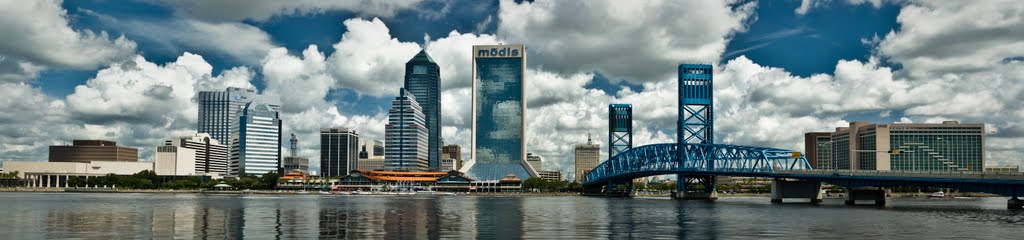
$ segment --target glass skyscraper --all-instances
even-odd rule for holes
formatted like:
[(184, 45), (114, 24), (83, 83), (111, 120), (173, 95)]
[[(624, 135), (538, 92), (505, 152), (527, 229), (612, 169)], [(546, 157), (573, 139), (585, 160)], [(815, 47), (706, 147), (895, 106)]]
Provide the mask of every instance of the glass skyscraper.
[(275, 111), (279, 110), (280, 102), (276, 99), (268, 99), (258, 94), (252, 89), (230, 87), (223, 91), (201, 91), (198, 95), (198, 126), (197, 131), (200, 133), (207, 133), (219, 142), (230, 145), (233, 125), (239, 115), (239, 111), (254, 100), (258, 100), (271, 106)]
[(281, 165), (281, 121), (278, 111), (270, 105), (259, 101), (251, 101), (239, 112), (240, 116), (235, 122), (231, 140), (232, 145), (231, 152), (230, 175), (237, 176), (244, 174), (250, 174), (261, 175), (270, 172), (278, 172)]
[(406, 63), (406, 67), (404, 88), (411, 93), (419, 104), (425, 117), (425, 126), (427, 130), (427, 167), (435, 171), (440, 169), (441, 151), (441, 115), (440, 82), (439, 67), (425, 51), (426, 50), (422, 50)]
[(358, 168), (359, 135), (355, 130), (346, 128), (323, 128), (320, 130), (321, 142), (321, 175), (325, 177), (338, 177), (348, 175), (350, 171)]
[(385, 130), (385, 169), (403, 171), (428, 171), (428, 130), (425, 125), (425, 117), (415, 96), (403, 88), (398, 96), (392, 103), (392, 107), (389, 111), (388, 123)]
[(473, 102), (471, 162), (463, 167), (470, 177), (480, 180), (497, 180), (509, 174), (525, 179), (538, 176), (526, 161), (525, 122), (525, 66), (526, 54), (524, 45), (486, 45), (482, 46), (473, 46)]

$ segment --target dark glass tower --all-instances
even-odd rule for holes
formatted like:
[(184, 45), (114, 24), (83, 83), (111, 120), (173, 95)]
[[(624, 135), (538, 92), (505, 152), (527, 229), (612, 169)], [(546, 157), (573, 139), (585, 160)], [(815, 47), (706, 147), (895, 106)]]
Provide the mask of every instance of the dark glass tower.
[(526, 54), (524, 45), (473, 45), (473, 116), (471, 162), (463, 167), (471, 178), (479, 180), (498, 180), (510, 174), (521, 179), (526, 179), (539, 176), (526, 160), (526, 140), (525, 121), (526, 97), (525, 68)]
[(439, 67), (429, 55), (423, 49), (405, 64), (406, 66), (404, 88), (411, 93), (419, 104), (425, 117), (426, 126), (428, 134), (428, 153), (427, 157), (428, 161), (427, 168), (433, 171), (440, 169), (441, 149), (441, 115), (440, 82)]

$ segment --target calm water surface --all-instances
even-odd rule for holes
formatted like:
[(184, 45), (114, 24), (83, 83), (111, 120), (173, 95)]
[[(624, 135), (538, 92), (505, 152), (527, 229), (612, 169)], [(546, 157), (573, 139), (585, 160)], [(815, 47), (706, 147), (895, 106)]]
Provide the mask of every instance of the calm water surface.
[(799, 239), (1024, 239), (1024, 211), (1005, 210), (1006, 198), (985, 198), (940, 200), (918, 199), (891, 199), (886, 207), (844, 206), (840, 200), (828, 200), (818, 205), (796, 203), (770, 204), (768, 198), (724, 198), (714, 202), (682, 201), (654, 198), (537, 197), (428, 196), (246, 195), (55, 193), (0, 193), (0, 239), (76, 238), (81, 239), (193, 239), (233, 239), (240, 238), (263, 239), (330, 238), (373, 239), (418, 238), (427, 239), (444, 238), (479, 239), (532, 238), (618, 239), (627, 238), (661, 239), (766, 238)]

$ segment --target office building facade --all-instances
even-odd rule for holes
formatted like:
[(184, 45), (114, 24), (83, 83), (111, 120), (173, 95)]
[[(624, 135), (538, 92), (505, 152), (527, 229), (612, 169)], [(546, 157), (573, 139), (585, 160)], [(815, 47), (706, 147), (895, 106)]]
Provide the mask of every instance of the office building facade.
[(406, 63), (404, 88), (411, 93), (415, 97), (421, 108), (425, 118), (425, 126), (428, 132), (428, 168), (432, 171), (436, 171), (440, 168), (441, 154), (441, 111), (440, 78), (439, 67), (429, 55), (423, 50), (422, 50)]
[(196, 161), (195, 163), (196, 154), (196, 150), (175, 146), (165, 145), (163, 146), (157, 146), (154, 161), (154, 172), (158, 175), (184, 176), (195, 175), (196, 173)]
[(325, 177), (340, 177), (348, 175), (350, 171), (358, 169), (359, 134), (353, 129), (345, 128), (320, 128), (321, 144), (321, 175)]
[(471, 161), (462, 168), (470, 177), (479, 180), (499, 180), (511, 174), (518, 178), (525, 179), (538, 176), (526, 161), (526, 133), (525, 129), (526, 89), (525, 74), (526, 50), (523, 45), (477, 45), (473, 47), (472, 86), (472, 118)]
[(425, 117), (416, 97), (402, 88), (398, 97), (392, 101), (392, 107), (389, 111), (388, 123), (385, 127), (385, 169), (397, 171), (428, 171), (429, 167), (428, 162), (429, 131), (425, 125)]
[(281, 128), (282, 122), (278, 112), (272, 105), (257, 101), (253, 101), (245, 105), (238, 117), (235, 128), (232, 132), (231, 143), (232, 143), (230, 169), (229, 175), (236, 176), (243, 174), (249, 174), (260, 175), (273, 172), (277, 174), (280, 170), (282, 156), (281, 151)]
[(446, 145), (442, 147), (442, 158), (447, 158), (454, 159), (455, 165), (456, 170), (462, 169), (464, 162), (462, 158), (461, 147), (458, 145)]
[(526, 157), (528, 164), (532, 167), (534, 171), (538, 171), (538, 175), (543, 168), (542, 169), (543, 163), (543, 159), (541, 156), (533, 154), (534, 153), (527, 153), (527, 157)]
[(138, 161), (138, 149), (134, 148), (119, 146), (114, 141), (98, 140), (73, 140), (71, 146), (62, 145), (49, 147), (49, 162), (79, 162), (86, 163), (94, 161), (136, 162)]
[(539, 177), (542, 179), (549, 181), (561, 181), (562, 179), (561, 172), (557, 171), (538, 171)]
[(600, 161), (600, 145), (593, 143), (588, 134), (588, 140), (586, 144), (580, 144), (575, 147), (575, 182), (582, 182), (586, 173), (599, 165)]
[(231, 143), (232, 130), (236, 128), (234, 125), (240, 115), (240, 111), (249, 103), (255, 100), (268, 104), (273, 110), (278, 111), (280, 104), (278, 100), (265, 97), (258, 94), (252, 89), (230, 87), (223, 91), (200, 91), (198, 95), (198, 124), (197, 131), (201, 133), (208, 133), (220, 143), (227, 144)]
[(818, 163), (818, 169), (874, 170), (887, 171), (922, 171), (945, 172), (984, 172), (985, 156), (984, 139), (985, 135), (984, 124), (963, 124), (953, 121), (948, 121), (939, 124), (915, 123), (872, 124), (864, 122), (853, 122), (847, 127), (840, 127), (830, 134), (831, 139), (830, 148), (817, 147), (815, 155), (823, 155), (830, 152), (830, 164)]
[(831, 159), (831, 133), (825, 132), (811, 132), (809, 133), (805, 133), (804, 138), (805, 145), (804, 150), (805, 157), (813, 169), (823, 168), (822, 166), (832, 166), (833, 162)]
[(183, 136), (164, 141), (164, 146), (174, 146), (180, 148), (190, 149), (194, 151), (194, 172), (197, 174), (211, 174), (223, 176), (229, 174), (230, 151), (228, 146), (223, 144), (206, 133), (198, 133), (187, 136)]

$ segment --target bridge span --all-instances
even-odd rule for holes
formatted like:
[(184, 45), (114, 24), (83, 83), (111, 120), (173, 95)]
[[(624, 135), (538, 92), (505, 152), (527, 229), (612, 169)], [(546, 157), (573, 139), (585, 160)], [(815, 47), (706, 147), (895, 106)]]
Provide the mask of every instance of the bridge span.
[[(885, 193), (882, 187), (911, 186), (949, 188), (1009, 196), (1008, 208), (1021, 209), (1024, 204), (1018, 197), (1024, 194), (1024, 174), (998, 174), (979, 172), (918, 172), (896, 171), (814, 170), (800, 152), (790, 150), (714, 143), (712, 66), (704, 64), (680, 64), (679, 69), (679, 112), (677, 124), (677, 143), (654, 144), (616, 150), (610, 158), (584, 175), (582, 183), (585, 193), (615, 196), (629, 196), (632, 191), (632, 179), (657, 175), (676, 174), (679, 180), (672, 197), (682, 199), (716, 199), (715, 180), (717, 176), (757, 177), (774, 179), (772, 189), (772, 202), (781, 202), (783, 198), (809, 198), (813, 203), (821, 200), (820, 183), (827, 183), (847, 188), (846, 204), (854, 204), (859, 200), (872, 200), (877, 204), (885, 204)], [(630, 137), (632, 128), (615, 128), (610, 126), (610, 133), (625, 130)]]

